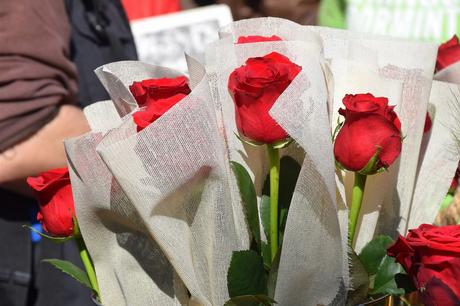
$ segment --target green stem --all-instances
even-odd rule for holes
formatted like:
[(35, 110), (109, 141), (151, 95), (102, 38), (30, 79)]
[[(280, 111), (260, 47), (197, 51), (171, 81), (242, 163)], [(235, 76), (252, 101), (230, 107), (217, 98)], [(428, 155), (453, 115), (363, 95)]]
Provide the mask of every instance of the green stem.
[(351, 246), (353, 246), (355, 241), (355, 234), (358, 220), (362, 203), (365, 185), (367, 176), (356, 172), (354, 174), (355, 176), (353, 189), (352, 194), (352, 201), (350, 213), (349, 217), (348, 238)]
[(92, 288), (99, 298), (99, 288), (94, 268), (93, 264), (83, 239), (81, 235), (75, 235), (75, 240), (78, 246), (81, 259), (85, 268)]
[(270, 167), (270, 234), (271, 256), (272, 262), (278, 252), (279, 242), (278, 238), (279, 234), (278, 226), (279, 227), (278, 207), (279, 187), (280, 160), (279, 155), (279, 149), (274, 148), (269, 145), (267, 145)]

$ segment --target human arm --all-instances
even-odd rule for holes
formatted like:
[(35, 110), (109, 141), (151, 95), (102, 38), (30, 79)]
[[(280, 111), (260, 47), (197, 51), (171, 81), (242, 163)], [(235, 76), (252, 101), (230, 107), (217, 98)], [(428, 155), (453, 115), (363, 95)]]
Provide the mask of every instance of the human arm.
[(75, 106), (77, 85), (76, 69), (69, 59), (69, 44), (70, 30), (63, 1), (49, 0), (38, 1), (32, 0), (5, 0), (0, 7), (0, 40), (4, 43), (0, 44), (0, 106), (0, 185), (17, 179), (22, 180), (26, 177), (51, 168), (65, 165), (63, 139), (81, 134), (88, 130), (82, 111)]

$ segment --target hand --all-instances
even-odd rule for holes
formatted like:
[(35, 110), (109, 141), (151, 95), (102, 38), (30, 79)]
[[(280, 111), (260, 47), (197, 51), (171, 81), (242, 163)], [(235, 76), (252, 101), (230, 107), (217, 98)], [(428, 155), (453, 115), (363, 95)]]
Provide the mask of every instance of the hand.
[(77, 106), (65, 105), (60, 107), (57, 116), (34, 135), (28, 139), (7, 150), (0, 155), (0, 185), (13, 181), (22, 179), (50, 169), (66, 166), (66, 159), (63, 142), (67, 138), (78, 136), (90, 130), (82, 111)]

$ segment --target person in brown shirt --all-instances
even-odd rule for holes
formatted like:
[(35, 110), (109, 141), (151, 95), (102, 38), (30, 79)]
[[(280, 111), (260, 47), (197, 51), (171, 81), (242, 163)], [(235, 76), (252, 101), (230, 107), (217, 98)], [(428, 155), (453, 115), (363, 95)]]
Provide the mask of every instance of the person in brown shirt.
[(83, 133), (89, 128), (81, 110), (76, 106), (77, 76), (76, 69), (69, 57), (70, 28), (63, 1), (48, 0), (44, 1), (25, 0), (5, 1), (0, 5), (0, 177), (0, 184), (27, 177), (48, 169), (65, 166), (63, 139)]
[[(65, 275), (50, 281), (49, 276), (61, 273), (39, 263), (40, 258), (59, 257), (51, 246), (44, 244), (40, 246), (40, 254), (34, 252), (35, 247), (31, 242), (29, 231), (21, 226), (30, 222), (35, 204), (34, 199), (11, 192), (11, 190), (27, 194), (25, 178), (51, 168), (66, 166), (63, 139), (81, 134), (88, 130), (88, 126), (81, 110), (76, 104), (77, 83), (77, 70), (69, 58), (70, 27), (63, 0), (1, 0), (0, 9), (0, 256), (0, 305), (16, 306), (35, 305), (65, 305), (61, 302), (67, 299), (66, 305), (73, 305), (79, 298), (84, 288), (79, 291), (65, 290), (63, 285), (73, 281)], [(78, 302), (78, 306), (90, 304), (89, 293), (86, 293), (87, 304)]]

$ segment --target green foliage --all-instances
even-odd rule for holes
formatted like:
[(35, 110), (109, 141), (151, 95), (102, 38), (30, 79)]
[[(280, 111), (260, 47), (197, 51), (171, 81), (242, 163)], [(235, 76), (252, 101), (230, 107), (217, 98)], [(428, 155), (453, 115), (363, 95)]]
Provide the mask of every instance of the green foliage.
[(377, 273), (380, 266), (384, 257), (385, 257), (387, 253), (387, 248), (394, 242), (391, 238), (387, 236), (382, 235), (375, 238), (371, 241), (364, 247), (359, 255), (359, 257), (368, 274), (373, 275)]
[(395, 275), (403, 272), (404, 270), (400, 264), (395, 262), (394, 258), (385, 255), (375, 277), (373, 288), (370, 293), (371, 295), (386, 294), (397, 295), (401, 295), (405, 293), (404, 289), (398, 287), (395, 280)]
[(259, 306), (261, 305), (266, 306), (270, 306), (277, 303), (274, 300), (269, 297), (265, 295), (246, 295), (244, 296), (239, 296), (232, 298), (223, 305), (226, 306), (251, 306), (255, 305)]
[(274, 258), (273, 262), (269, 271), (267, 285), (268, 292), (268, 296), (273, 297), (274, 297), (275, 293), (277, 279), (278, 275), (279, 265), (281, 254), (281, 249), (282, 248), (278, 249), (278, 252)]
[(44, 238), (52, 241), (59, 244), (70, 240), (73, 239), (73, 236), (63, 237), (56, 237), (48, 235), (39, 231), (32, 227), (25, 225), (22, 226), (32, 231)]
[(266, 237), (267, 237), (267, 241), (270, 241), (270, 197), (266, 195), (262, 195), (260, 208), (261, 214), (261, 220), (263, 229)]
[(398, 274), (404, 273), (403, 267), (392, 258), (387, 255), (387, 248), (394, 242), (390, 237), (381, 235), (377, 237), (368, 243), (363, 249), (359, 255), (359, 257), (372, 281), (369, 294), (373, 296), (377, 296), (386, 294), (397, 295), (401, 295), (405, 293), (404, 289), (398, 287), (395, 278)]
[(363, 264), (358, 256), (351, 247), (348, 247), (348, 255), (350, 270), (351, 278), (350, 283), (352, 290), (349, 291), (347, 301), (347, 305), (353, 306), (362, 303), (366, 301), (367, 299), (369, 288), (369, 276), (364, 267)]
[(227, 276), (227, 283), (229, 295), (231, 298), (240, 296), (251, 295), (267, 295), (267, 277), (262, 258), (257, 252), (250, 250), (243, 251), (234, 251), (232, 257)]
[(58, 269), (70, 276), (82, 284), (91, 289), (93, 289), (91, 285), (87, 274), (83, 270), (76, 266), (72, 263), (71, 262), (57, 259), (46, 259), (42, 261), (45, 262), (49, 263), (54, 266)]
[(235, 174), (237, 181), (240, 193), (245, 210), (245, 214), (248, 225), (259, 250), (261, 246), (261, 241), (259, 220), (259, 216), (257, 202), (257, 198), (254, 185), (250, 176), (246, 169), (240, 164), (236, 162), (232, 161), (231, 164), (232, 169)]

